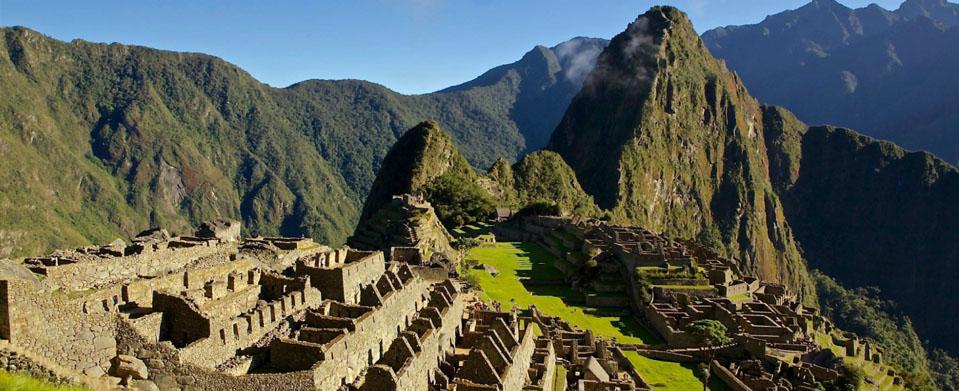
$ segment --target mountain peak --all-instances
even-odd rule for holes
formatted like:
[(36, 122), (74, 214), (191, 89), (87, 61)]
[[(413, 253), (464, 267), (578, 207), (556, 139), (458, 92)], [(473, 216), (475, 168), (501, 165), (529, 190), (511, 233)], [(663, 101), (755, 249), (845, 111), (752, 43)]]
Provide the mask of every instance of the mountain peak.
[(387, 153), (381, 165), (380, 171), (373, 183), (361, 215), (361, 222), (373, 215), (395, 195), (415, 193), (431, 180), (441, 175), (454, 166), (470, 167), (453, 143), (452, 137), (440, 128), (439, 123), (433, 119), (422, 122), (405, 132)]
[(901, 16), (910, 19), (920, 17), (927, 17), (948, 26), (952, 26), (959, 25), (959, 4), (951, 3), (945, 0), (905, 0), (895, 12)]
[(783, 282), (800, 292), (813, 294), (800, 270), (804, 268), (798, 249), (788, 230), (768, 227), (787, 227), (768, 177), (758, 174), (768, 172), (762, 135), (762, 114), (757, 102), (749, 96), (738, 78), (708, 52), (686, 15), (673, 7), (654, 7), (639, 17), (609, 43), (555, 131), (548, 147), (565, 158), (583, 187), (601, 208), (611, 210), (614, 222), (639, 225), (677, 237), (689, 239), (711, 237), (729, 255), (742, 261), (740, 266), (763, 277)]

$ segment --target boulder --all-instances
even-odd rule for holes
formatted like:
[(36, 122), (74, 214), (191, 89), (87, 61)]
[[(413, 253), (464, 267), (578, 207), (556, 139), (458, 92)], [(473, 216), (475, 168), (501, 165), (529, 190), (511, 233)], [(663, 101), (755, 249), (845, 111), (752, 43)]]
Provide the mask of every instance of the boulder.
[(111, 361), (110, 375), (123, 378), (130, 378), (138, 380), (146, 380), (149, 376), (149, 371), (145, 363), (141, 360), (133, 356), (127, 355), (116, 355)]

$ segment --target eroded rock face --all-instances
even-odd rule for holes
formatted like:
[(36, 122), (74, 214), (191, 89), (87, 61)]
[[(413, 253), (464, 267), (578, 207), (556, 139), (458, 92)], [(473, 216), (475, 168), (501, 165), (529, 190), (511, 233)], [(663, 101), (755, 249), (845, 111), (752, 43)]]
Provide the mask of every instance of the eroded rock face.
[(111, 360), (110, 375), (126, 379), (130, 378), (136, 380), (146, 380), (149, 376), (149, 371), (145, 363), (141, 360), (133, 356), (127, 355), (118, 355)]

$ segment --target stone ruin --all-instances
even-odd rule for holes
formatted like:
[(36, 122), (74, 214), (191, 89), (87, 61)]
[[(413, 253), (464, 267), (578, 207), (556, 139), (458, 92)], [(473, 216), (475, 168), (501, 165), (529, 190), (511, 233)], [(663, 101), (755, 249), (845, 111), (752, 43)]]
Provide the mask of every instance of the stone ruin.
[(538, 335), (541, 322), (534, 318), (467, 308), (468, 296), (459, 282), (423, 272), (420, 262), (422, 255), (410, 248), (391, 249), (389, 262), (383, 252), (327, 247), (305, 238), (263, 237), (242, 239), (238, 222), (204, 223), (193, 236), (178, 236), (161, 229), (146, 230), (131, 241), (58, 252), (45, 257), (25, 259), (22, 265), (28, 278), (0, 280), (0, 356), (30, 370), (34, 375), (104, 389), (144, 389), (177, 390), (195, 389), (438, 390), (487, 390), (552, 389), (557, 356), (551, 339)]
[[(741, 275), (731, 262), (721, 259), (696, 259), (682, 244), (638, 228), (611, 226), (605, 223), (544, 218), (522, 227), (497, 227), (498, 234), (541, 243), (557, 255), (557, 266), (592, 260), (597, 263), (597, 280), (610, 286), (606, 293), (622, 293), (617, 301), (587, 301), (587, 305), (615, 307), (634, 312), (637, 318), (662, 337), (663, 345), (630, 345), (597, 337), (536, 309), (491, 311), (459, 282), (426, 266), (420, 247), (394, 246), (387, 251), (324, 247), (307, 238), (266, 237), (241, 238), (239, 222), (206, 222), (191, 236), (178, 236), (161, 229), (146, 230), (131, 240), (56, 252), (22, 261), (22, 271), (0, 281), (0, 361), (60, 382), (83, 383), (98, 389), (185, 389), (448, 390), (552, 390), (558, 380), (577, 390), (652, 390), (627, 357), (627, 353), (680, 362), (702, 362), (706, 351), (683, 328), (693, 320), (714, 319), (726, 326), (734, 342), (719, 348), (709, 370), (733, 390), (766, 389), (803, 389), (837, 377), (836, 357), (810, 341), (811, 332), (831, 329), (831, 322), (797, 302), (784, 286)], [(700, 268), (712, 289), (697, 295), (682, 291), (658, 290), (649, 302), (638, 302), (626, 270), (637, 267)], [(884, 351), (852, 336), (840, 339), (832, 333), (835, 345), (843, 347), (847, 354), (880, 364)], [(566, 379), (556, 378), (560, 367), (565, 368)], [(569, 248), (593, 258), (577, 258)], [(795, 358), (788, 362), (776, 358), (785, 354)]]
[[(561, 283), (583, 291), (588, 306), (620, 308), (634, 313), (637, 319), (662, 338), (662, 345), (642, 345), (614, 344), (616, 349), (635, 350), (638, 354), (656, 359), (692, 363), (705, 361), (707, 351), (716, 351), (717, 360), (709, 364), (710, 371), (733, 390), (778, 389), (815, 389), (818, 383), (835, 381), (839, 377), (837, 369), (840, 362), (829, 349), (818, 346), (814, 339), (815, 332), (829, 332), (830, 323), (813, 309), (803, 306), (786, 286), (742, 274), (734, 262), (638, 227), (617, 226), (601, 221), (576, 218), (529, 216), (494, 227), (498, 240), (535, 242), (557, 257), (553, 264), (568, 277)], [(568, 338), (579, 333), (544, 321), (555, 334), (564, 336), (553, 341), (557, 356), (572, 372), (581, 374), (577, 378), (580, 390), (633, 389), (616, 382), (614, 374), (627, 375), (631, 365), (625, 360), (609, 360), (610, 354), (598, 354), (599, 348), (594, 337)], [(691, 322), (708, 319), (717, 321), (725, 326), (733, 342), (728, 345), (704, 350), (699, 339), (684, 330)], [(661, 270), (668, 277), (669, 270), (694, 271), (702, 277), (666, 278), (667, 284), (652, 287), (650, 296), (642, 295), (638, 276), (641, 269)], [(864, 346), (853, 337), (832, 342), (844, 348), (848, 356), (879, 364), (882, 360), (882, 351), (874, 346)], [(605, 294), (622, 292), (622, 300), (591, 301), (591, 290)], [(637, 373), (633, 378), (621, 378), (636, 389), (648, 388)], [(698, 285), (693, 289), (683, 289), (688, 285)]]

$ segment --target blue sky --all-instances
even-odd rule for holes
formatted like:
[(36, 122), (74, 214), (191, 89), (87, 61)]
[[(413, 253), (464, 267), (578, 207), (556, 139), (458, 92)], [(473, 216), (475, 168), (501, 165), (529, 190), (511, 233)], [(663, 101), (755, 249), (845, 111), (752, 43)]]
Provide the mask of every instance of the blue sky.
[[(302, 1), (92, 0), (88, 1), (0, 0), (0, 26), (22, 25), (61, 40), (84, 39), (89, 41), (134, 44), (170, 50), (200, 52), (219, 56), (247, 70), (260, 81), (280, 87), (311, 78), (332, 79), (354, 78), (373, 81), (404, 93), (425, 93), (466, 81), (497, 65), (513, 62), (538, 43), (548, 47), (575, 36), (610, 37), (623, 30), (630, 21), (654, 4), (672, 4), (687, 12), (700, 32), (720, 25), (756, 23), (767, 15), (801, 6), (809, 0), (684, 0), (655, 3), (650, 1), (564, 0), (527, 1), (521, 0), (382, 0)], [(875, 2), (888, 9), (897, 8), (901, 0), (839, 0), (852, 8)]]

